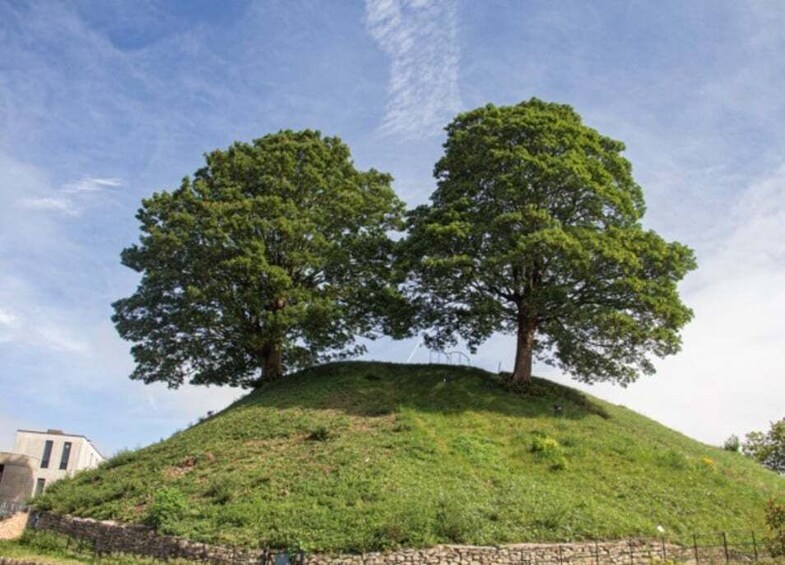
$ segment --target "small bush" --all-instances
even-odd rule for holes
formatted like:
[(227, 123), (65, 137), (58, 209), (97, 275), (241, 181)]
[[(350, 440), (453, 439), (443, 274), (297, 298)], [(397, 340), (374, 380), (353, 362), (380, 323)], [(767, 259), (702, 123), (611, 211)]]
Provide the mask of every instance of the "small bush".
[(473, 532), (476, 531), (477, 526), (473, 521), (468, 512), (465, 504), (460, 504), (455, 501), (441, 500), (436, 515), (436, 533), (444, 540), (454, 543), (465, 543), (470, 539)]
[(550, 470), (558, 471), (567, 470), (568, 466), (566, 458), (562, 455), (554, 458), (550, 466)]
[(228, 482), (224, 477), (223, 479), (217, 480), (211, 483), (205, 494), (214, 502), (220, 505), (224, 505), (233, 499), (233, 485)]
[(717, 465), (714, 460), (707, 456), (700, 457), (700, 463), (703, 467), (703, 468), (707, 469), (711, 471), (716, 471)]
[(539, 436), (534, 438), (531, 448), (531, 452), (545, 455), (561, 453), (561, 446), (557, 440), (544, 436)]
[(253, 514), (252, 509), (243, 504), (239, 506), (224, 506), (217, 515), (217, 522), (222, 526), (228, 526), (236, 528), (241, 528), (247, 526), (253, 522)]
[(50, 531), (38, 530), (32, 530), (28, 528), (23, 534), (20, 540), (21, 544), (39, 550), (49, 552), (57, 552), (63, 549), (66, 544), (62, 535)]
[(549, 462), (551, 470), (558, 471), (567, 470), (567, 461), (564, 455), (562, 447), (557, 440), (546, 436), (537, 436), (532, 443), (530, 450), (540, 458)]
[(765, 515), (765, 519), (769, 530), (769, 535), (767, 540), (772, 557), (781, 557), (785, 556), (785, 504), (770, 498), (767, 504)]
[(164, 534), (178, 534), (178, 524), (186, 515), (188, 508), (188, 501), (184, 494), (175, 488), (165, 487), (158, 490), (154, 493), (153, 502), (149, 506), (144, 521), (145, 524), (153, 528), (158, 532)]
[(734, 452), (740, 452), (741, 445), (739, 437), (735, 435), (731, 435), (728, 439), (726, 439), (723, 445), (723, 449), (727, 451)]
[(391, 509), (379, 523), (373, 526), (369, 538), (369, 547), (365, 550), (385, 550), (403, 547), (419, 546), (431, 544), (435, 541), (428, 538), (430, 527), (428, 516), (417, 508), (407, 504), (401, 504), (401, 506)]
[(405, 422), (397, 421), (393, 427), (392, 426), (392, 431), (396, 433), (407, 432), (411, 431), (413, 428), (409, 423)]
[(311, 431), (308, 436), (308, 440), (323, 442), (328, 440), (331, 438), (331, 434), (329, 430), (324, 426), (318, 426)]
[(690, 465), (688, 459), (681, 453), (674, 450), (669, 450), (663, 454), (659, 460), (660, 464), (666, 467), (677, 470), (687, 470)]
[(382, 416), (386, 416), (396, 412), (396, 406), (392, 403), (381, 400), (380, 401), (368, 404), (363, 408), (362, 413), (365, 416), (375, 417)]
[(129, 450), (121, 450), (109, 459), (101, 463), (100, 467), (104, 469), (110, 469), (119, 467), (127, 464), (131, 462), (136, 458), (137, 452)]

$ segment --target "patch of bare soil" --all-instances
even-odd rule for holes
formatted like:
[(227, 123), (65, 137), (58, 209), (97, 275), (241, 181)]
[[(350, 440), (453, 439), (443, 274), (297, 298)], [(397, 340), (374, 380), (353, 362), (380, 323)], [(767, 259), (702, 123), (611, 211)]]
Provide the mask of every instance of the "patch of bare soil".
[(11, 516), (0, 521), (0, 540), (11, 540), (19, 538), (23, 533), (27, 523), (28, 515), (26, 512), (19, 512)]

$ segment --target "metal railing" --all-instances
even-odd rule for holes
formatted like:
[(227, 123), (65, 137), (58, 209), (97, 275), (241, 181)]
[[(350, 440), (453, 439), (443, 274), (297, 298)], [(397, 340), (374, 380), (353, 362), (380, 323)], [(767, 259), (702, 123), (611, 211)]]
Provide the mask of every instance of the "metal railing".
[(27, 511), (29, 507), (26, 503), (21, 503), (8, 500), (4, 500), (0, 499), (0, 518), (15, 514), (15, 513), (20, 512)]
[(468, 355), (459, 351), (451, 351), (429, 350), (429, 364), (471, 365), (471, 361)]

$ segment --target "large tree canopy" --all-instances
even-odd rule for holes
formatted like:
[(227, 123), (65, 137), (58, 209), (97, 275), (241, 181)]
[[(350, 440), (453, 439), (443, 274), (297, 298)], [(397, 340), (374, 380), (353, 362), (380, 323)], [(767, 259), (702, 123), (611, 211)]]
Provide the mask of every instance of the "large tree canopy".
[(679, 330), (693, 315), (680, 301), (676, 285), (695, 264), (691, 250), (678, 243), (670, 243), (640, 225), (645, 206), (642, 191), (633, 179), (629, 162), (621, 155), (624, 145), (582, 124), (581, 118), (571, 107), (534, 100), (502, 108), (490, 105), (460, 115), (448, 126), (444, 155), (434, 169), (438, 184), (429, 204), (421, 206), (409, 213), (409, 235), (403, 247), (413, 273), (412, 290), (420, 309), (420, 325), (431, 329), (426, 338), (439, 348), (463, 338), (473, 350), (497, 330), (518, 335), (513, 379), (519, 382), (530, 379), (533, 356), (555, 364), (583, 382), (614, 381), (624, 385), (634, 380), (640, 372), (653, 373), (651, 357), (672, 354), (680, 348)]
[(136, 368), (131, 377), (148, 383), (160, 380), (175, 388), (182, 383), (248, 385), (280, 376), (285, 367), (299, 367), (327, 358), (360, 352), (355, 340), (362, 336), (370, 337), (383, 328), (384, 312), (394, 308), (395, 295), (387, 281), (393, 243), (387, 237), (388, 230), (402, 228), (403, 206), (390, 187), (392, 177), (374, 170), (358, 171), (351, 162), (349, 148), (338, 139), (310, 131), (283, 131), (246, 143), (236, 143), (226, 150), (206, 154), (206, 164), (174, 191), (157, 193), (144, 201), (137, 217), (141, 224), (141, 242), (122, 251), (122, 263), (143, 275), (135, 294), (114, 303), (114, 321), (121, 336), (132, 342)]

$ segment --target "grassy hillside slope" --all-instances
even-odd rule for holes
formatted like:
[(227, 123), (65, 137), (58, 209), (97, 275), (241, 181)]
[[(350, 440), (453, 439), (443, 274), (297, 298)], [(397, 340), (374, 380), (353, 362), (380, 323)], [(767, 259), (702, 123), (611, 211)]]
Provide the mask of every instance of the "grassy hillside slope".
[(369, 363), (340, 363), (313, 368), (257, 390), (219, 414), (165, 440), (138, 451), (120, 455), (98, 469), (56, 484), (38, 501), (41, 507), (80, 516), (136, 522), (153, 520), (163, 531), (214, 542), (335, 551), (352, 551), (453, 542), (483, 544), (655, 535), (660, 524), (674, 537), (692, 532), (762, 529), (763, 508), (769, 495), (785, 495), (785, 480), (738, 455), (703, 445), (629, 410), (591, 398), (566, 387), (537, 379), (534, 392), (525, 396), (504, 390), (496, 377), (478, 369)]

